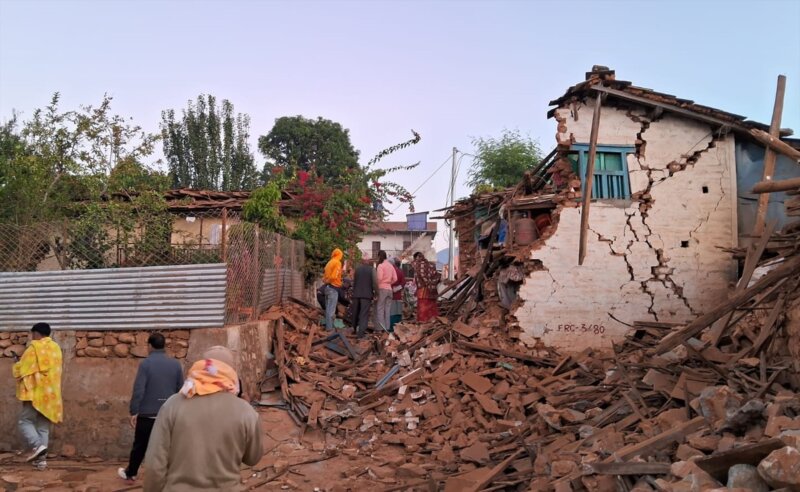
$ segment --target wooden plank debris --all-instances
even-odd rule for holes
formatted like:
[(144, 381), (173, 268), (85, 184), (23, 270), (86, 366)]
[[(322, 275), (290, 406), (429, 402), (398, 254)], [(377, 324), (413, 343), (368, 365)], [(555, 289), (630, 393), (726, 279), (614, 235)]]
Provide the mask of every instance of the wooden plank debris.
[(779, 439), (770, 439), (760, 442), (746, 445), (729, 450), (716, 453), (700, 459), (695, 462), (697, 466), (718, 480), (724, 480), (730, 467), (736, 464), (743, 464), (756, 465), (772, 451), (782, 448), (785, 444)]
[(612, 462), (610, 463), (590, 463), (589, 467), (593, 473), (607, 475), (662, 475), (670, 473), (671, 463), (649, 462)]
[(707, 313), (697, 318), (684, 328), (672, 334), (655, 347), (654, 354), (662, 354), (685, 342), (699, 333), (724, 314), (735, 308), (740, 306), (771, 286), (777, 281), (800, 273), (800, 257), (789, 259), (763, 277), (751, 287), (735, 295), (726, 302), (722, 303)]

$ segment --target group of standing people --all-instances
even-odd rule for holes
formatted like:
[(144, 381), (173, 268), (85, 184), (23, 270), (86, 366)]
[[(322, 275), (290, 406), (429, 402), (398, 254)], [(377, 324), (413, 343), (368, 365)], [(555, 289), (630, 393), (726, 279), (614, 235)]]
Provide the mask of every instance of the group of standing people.
[[(371, 308), (374, 302), (376, 328), (391, 332), (395, 324), (402, 320), (404, 303), (403, 297), (406, 281), (399, 258), (388, 258), (386, 252), (382, 250), (377, 254), (377, 266), (373, 267), (370, 260), (362, 260), (361, 264), (355, 268), (352, 284), (352, 297), (350, 301), (350, 321), (359, 339), (366, 334)], [(441, 275), (432, 263), (425, 259), (423, 253), (417, 252), (413, 257), (414, 278), (416, 286), (417, 308), (417, 322), (426, 322), (438, 315), (438, 285), (441, 280)], [(333, 330), (341, 281), (343, 252), (337, 248), (333, 252), (324, 270), (323, 284), (326, 329)]]
[[(148, 339), (149, 354), (138, 367), (130, 405), (130, 422), (134, 429), (134, 442), (127, 467), (118, 469), (119, 476), (129, 482), (135, 482), (143, 459), (147, 470), (143, 486), (144, 492), (216, 490), (241, 490), (240, 464), (254, 466), (262, 457), (260, 417), (250, 404), (239, 397), (241, 385), (232, 351), (222, 346), (211, 347), (188, 370), (185, 377), (179, 362), (165, 354), (165, 337), (159, 333), (152, 333)], [(51, 425), (63, 421), (63, 404), (61, 392), (62, 352), (59, 346), (51, 337), (51, 327), (46, 323), (36, 323), (31, 330), (31, 340), (21, 357), (11, 368), (16, 382), (16, 397), (22, 404), (18, 422), (19, 430), (30, 452), (25, 458), (39, 469), (45, 469)]]

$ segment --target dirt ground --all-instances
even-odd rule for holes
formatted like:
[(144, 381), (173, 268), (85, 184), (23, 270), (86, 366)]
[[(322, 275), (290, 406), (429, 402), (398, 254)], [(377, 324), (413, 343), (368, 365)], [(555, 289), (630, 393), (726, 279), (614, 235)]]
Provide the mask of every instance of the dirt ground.
[[(263, 444), (266, 453), (255, 467), (242, 469), (243, 487), (247, 490), (280, 491), (290, 490), (343, 492), (349, 490), (378, 490), (393, 488), (405, 480), (417, 481), (414, 476), (396, 478), (396, 465), (404, 462), (402, 449), (395, 446), (383, 446), (375, 450), (369, 442), (357, 443), (358, 448), (342, 446), (341, 442), (322, 432), (309, 429), (301, 437), (301, 428), (297, 427), (285, 411), (263, 407), (260, 411), (264, 435)], [(117, 492), (142, 490), (142, 479), (146, 473), (145, 467), (140, 472), (140, 478), (133, 487), (117, 477), (117, 468), (127, 464), (119, 460), (105, 460), (99, 457), (67, 459), (56, 456), (48, 457), (48, 470), (39, 471), (23, 461), (23, 455), (11, 453), (0, 454), (0, 485), (5, 491), (28, 492), (47, 490), (48, 492), (75, 491)]]

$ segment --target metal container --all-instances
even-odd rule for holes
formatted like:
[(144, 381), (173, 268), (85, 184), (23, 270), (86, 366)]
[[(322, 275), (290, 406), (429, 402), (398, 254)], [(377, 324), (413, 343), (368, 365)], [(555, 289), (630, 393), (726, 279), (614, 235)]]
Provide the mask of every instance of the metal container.
[(519, 245), (528, 245), (534, 242), (539, 236), (535, 221), (531, 218), (517, 218), (514, 223), (515, 235), (514, 242)]

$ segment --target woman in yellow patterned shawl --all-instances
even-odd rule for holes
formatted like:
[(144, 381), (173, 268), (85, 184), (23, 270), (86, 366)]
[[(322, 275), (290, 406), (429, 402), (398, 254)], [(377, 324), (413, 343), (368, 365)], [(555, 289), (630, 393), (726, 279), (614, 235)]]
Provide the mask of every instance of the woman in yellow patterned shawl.
[(19, 430), (31, 449), (31, 454), (27, 457), (27, 461), (37, 460), (41, 468), (47, 450), (51, 423), (60, 423), (63, 419), (63, 406), (61, 394), (62, 356), (61, 348), (50, 338), (51, 327), (46, 323), (36, 323), (31, 330), (32, 340), (19, 361), (14, 364), (12, 370), (16, 383), (16, 398), (24, 403), (19, 422)]

